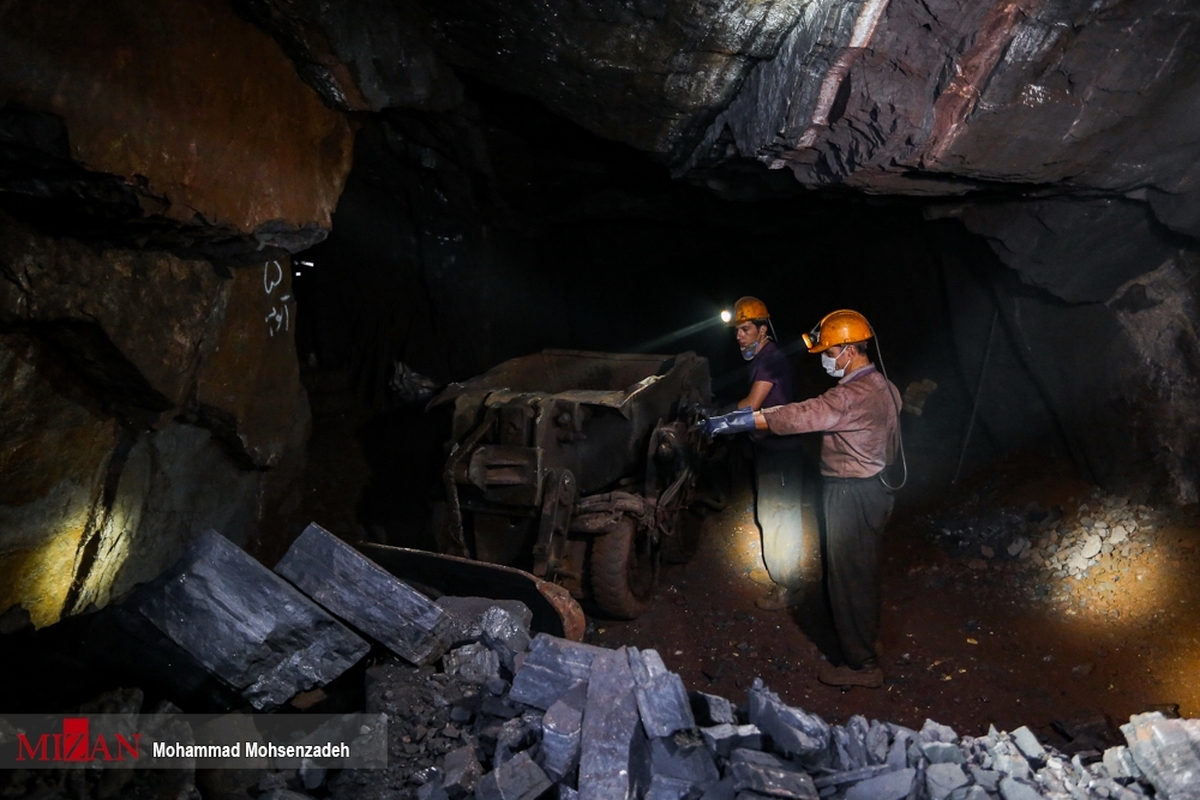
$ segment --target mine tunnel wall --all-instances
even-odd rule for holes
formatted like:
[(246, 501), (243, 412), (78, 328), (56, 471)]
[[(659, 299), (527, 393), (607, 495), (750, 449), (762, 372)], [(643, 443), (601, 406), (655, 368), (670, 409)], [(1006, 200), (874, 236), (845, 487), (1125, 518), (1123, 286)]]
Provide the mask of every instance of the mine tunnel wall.
[[(442, 122), (442, 137), (430, 139), (425, 120), (392, 120), (359, 131), (357, 168), (351, 174), (329, 239), (308, 253), (319, 265), (302, 276), (301, 301), (311, 289), (311, 315), (301, 315), (300, 347), (352, 370), (369, 398), (386, 405), (384, 383), (394, 358), (442, 382), (465, 379), (500, 361), (548, 346), (617, 350), (664, 344), (661, 338), (707, 317), (745, 292), (767, 300), (782, 341), (792, 344), (828, 310), (848, 305), (864, 312), (876, 327), (895, 383), (932, 379), (938, 384), (925, 416), (906, 415), (915, 485), (933, 493), (999, 454), (1021, 449), (1072, 460), (1084, 477), (1118, 491), (1155, 491), (1165, 499), (1189, 503), (1197, 478), (1185, 459), (1189, 426), (1167, 422), (1190, 402), (1190, 380), (1163, 381), (1164, 374), (1186, 375), (1195, 302), (1186, 294), (1164, 303), (1174, 279), (1186, 287), (1194, 258), (1147, 227), (1122, 231), (1128, 240), (1149, 242), (1132, 267), (1081, 277), (1079, 263), (1063, 254), (1036, 265), (1004, 263), (995, 246), (937, 204), (830, 197), (726, 203), (688, 186), (623, 173), (600, 144), (576, 132), (555, 131), (552, 157), (566, 148), (574, 159), (553, 172), (500, 166), (533, 164), (540, 142), (516, 138), (484, 103), (478, 127)], [(727, 330), (715, 325), (665, 346), (694, 349), (712, 360), (716, 387), (730, 400), (742, 389), (743, 371)], [(796, 352), (792, 358), (806, 397), (829, 386), (815, 359)], [(586, 191), (598, 171), (610, 179), (602, 194)], [(1151, 336), (1150, 331), (1173, 329), (1173, 345)], [(522, 199), (514, 183), (522, 179), (537, 202)]]
[[(251, 545), (270, 515), (294, 502), (310, 420), (298, 362), (349, 372), (360, 398), (380, 412), (396, 406), (385, 385), (396, 359), (441, 382), (468, 378), (504, 359), (542, 348), (694, 350), (710, 358), (723, 399), (736, 399), (744, 373), (728, 331), (717, 324), (671, 339), (745, 293), (768, 301), (782, 342), (793, 343), (827, 311), (849, 305), (876, 325), (892, 379), (901, 387), (926, 378), (939, 385), (919, 415), (904, 415), (915, 497), (936, 497), (954, 476), (1015, 448), (1071, 458), (1086, 479), (1184, 504), (1197, 501), (1200, 381), (1194, 211), (1183, 179), (1113, 197), (1028, 197), (992, 183), (952, 200), (877, 196), (797, 188), (804, 169), (768, 171), (758, 162), (688, 175), (670, 155), (712, 108), (642, 121), (629, 137), (656, 158), (598, 138), (532, 100), (484, 86), (485, 64), (472, 62), (458, 75), (430, 50), (413, 50), (426, 79), (400, 92), (387, 75), (331, 67), (345, 42), (333, 35), (330, 54), (281, 46), (290, 29), (263, 3), (193, 5), (60, 3), (50, 16), (35, 2), (8, 4), (0, 15), (1, 188), (0, 255), (0, 610), (22, 605), (38, 626), (105, 601), (163, 569), (205, 527)], [(775, 18), (763, 39), (738, 44), (737, 71), (773, 56), (784, 32)], [(815, 359), (796, 353), (798, 384), (807, 395), (829, 386)], [(835, 140), (871, 113), (867, 97), (849, 95)], [(568, 118), (588, 77), (579, 74), (566, 92), (544, 102)], [(706, 103), (725, 103), (740, 84), (728, 75), (705, 88)], [(371, 89), (337, 103), (333, 94), (356, 81)], [(584, 119), (602, 133), (620, 120)], [(538, 86), (509, 86), (537, 97)]]

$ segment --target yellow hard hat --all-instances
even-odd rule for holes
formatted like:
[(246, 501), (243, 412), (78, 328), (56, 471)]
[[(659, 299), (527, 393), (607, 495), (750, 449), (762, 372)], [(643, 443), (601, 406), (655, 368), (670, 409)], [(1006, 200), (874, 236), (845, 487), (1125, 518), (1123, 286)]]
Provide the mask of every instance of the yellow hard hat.
[(871, 327), (863, 315), (853, 310), (844, 309), (828, 313), (810, 333), (801, 335), (809, 353), (821, 352), (832, 346), (866, 341), (872, 337)]
[(757, 298), (750, 296), (745, 296), (736, 301), (732, 320), (730, 324), (736, 327), (747, 321), (753, 321), (770, 320), (770, 315), (765, 304)]

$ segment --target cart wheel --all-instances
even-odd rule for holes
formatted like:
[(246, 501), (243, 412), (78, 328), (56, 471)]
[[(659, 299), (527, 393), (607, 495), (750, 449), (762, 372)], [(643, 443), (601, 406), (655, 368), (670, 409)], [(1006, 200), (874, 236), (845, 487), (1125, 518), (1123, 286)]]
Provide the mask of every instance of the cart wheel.
[(644, 531), (638, 531), (632, 519), (623, 516), (617, 527), (594, 540), (592, 556), (592, 588), (595, 601), (602, 611), (616, 619), (635, 619), (646, 609), (653, 595), (659, 567), (660, 552)]

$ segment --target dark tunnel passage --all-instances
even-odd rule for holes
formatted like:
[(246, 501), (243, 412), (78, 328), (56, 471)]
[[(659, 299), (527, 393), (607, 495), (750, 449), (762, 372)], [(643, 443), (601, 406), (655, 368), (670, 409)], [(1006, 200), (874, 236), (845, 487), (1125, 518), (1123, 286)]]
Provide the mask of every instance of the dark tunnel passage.
[[(1198, 13), (1187, 2), (970, 4), (952, 0), (625, 1), (552, 7), (535, 0), (230, 0), (0, 3), (0, 795), (15, 797), (383, 798), (507, 797), (500, 767), (546, 769), (556, 710), (588, 729), (577, 686), (531, 704), (517, 677), (618, 661), (636, 683), (661, 665), (694, 692), (730, 699), (729, 724), (764, 723), (759, 750), (818, 781), (811, 793), (735, 795), (956, 800), (1068, 796), (1066, 772), (1090, 778), (1074, 797), (1174, 797), (1170, 764), (1159, 775), (1122, 722), (1153, 711), (1198, 754), (1200, 607), (1200, 424), (1200, 55)], [(749, 393), (749, 369), (722, 314), (746, 295), (763, 300), (801, 400), (822, 395), (835, 381), (802, 341), (831, 310), (852, 309), (870, 321), (870, 356), (896, 387), (903, 457), (879, 473), (901, 483), (879, 552), (876, 684), (831, 685), (820, 677), (847, 658), (828, 584), (831, 521), (819, 434), (799, 433), (788, 515), (803, 532), (786, 609), (767, 608), (776, 583), (764, 557), (761, 442), (699, 433)], [(110, 709), (287, 715), (384, 710), (393, 716), (392, 767), (376, 784), (345, 769), (112, 780), (6, 770), (10, 713), (94, 713)], [(819, 757), (788, 751), (766, 721), (778, 702), (825, 718)], [(930, 745), (954, 745), (985, 772), (1020, 750), (1030, 769), (1006, 785), (963, 767), (960, 788), (943, 786)], [(436, 654), (402, 652), (352, 614), (404, 620), (454, 618), (431, 636)], [(626, 796), (715, 800), (715, 777), (680, 786), (633, 775)], [(696, 723), (659, 749), (701, 751), (732, 781), (734, 745), (708, 743)], [(494, 604), (502, 584), (532, 603), (515, 646), (483, 626), (521, 614)], [(579, 797), (598, 762), (573, 766), (531, 796)], [(1046, 758), (1002, 738), (1025, 725), (1057, 752)], [(468, 750), (479, 774), (451, 786), (447, 756)], [(855, 789), (881, 778), (905, 781), (904, 791)], [(477, 592), (490, 610), (446, 610)], [(336, 591), (302, 585), (325, 569)], [(895, 751), (868, 756), (870, 735)], [(284, 618), (316, 602), (318, 617)]]
[(814, 195), (765, 174), (739, 197), (725, 197), (708, 186), (673, 180), (663, 166), (554, 117), (532, 101), (476, 86), (479, 97), (471, 126), (451, 116), (407, 115), (373, 121), (358, 132), (355, 163), (326, 241), (296, 256), (297, 350), (315, 382), (332, 373), (374, 413), (359, 436), (371, 474), (353, 520), (339, 520), (348, 536), (355, 525), (375, 539), (425, 544), (429, 492), (440, 492), (437, 465), (449, 435), (447, 414), (427, 413), (388, 387), (398, 361), (440, 385), (467, 379), (507, 359), (549, 348), (618, 352), (695, 352), (709, 359), (718, 405), (744, 395), (745, 366), (719, 313), (747, 293), (767, 300), (777, 335), (789, 352), (802, 397), (816, 396), (829, 384), (816, 358), (805, 355), (799, 338), (830, 310), (854, 307), (872, 321), (890, 378), (901, 388), (926, 380), (935, 383), (927, 415), (906, 417), (906, 443), (913, 462), (909, 498), (924, 503), (947, 491), (953, 479), (1002, 454), (1027, 450), (1043, 458), (1072, 460), (1082, 477), (1097, 480), (1084, 443), (1072, 443), (1046, 386), (1021, 351), (1021, 333), (1000, 317), (1001, 297), (1020, 297), (1050, 313), (1062, 303), (1044, 291), (1015, 282), (987, 244), (952, 220), (929, 219), (929, 204), (909, 199)]

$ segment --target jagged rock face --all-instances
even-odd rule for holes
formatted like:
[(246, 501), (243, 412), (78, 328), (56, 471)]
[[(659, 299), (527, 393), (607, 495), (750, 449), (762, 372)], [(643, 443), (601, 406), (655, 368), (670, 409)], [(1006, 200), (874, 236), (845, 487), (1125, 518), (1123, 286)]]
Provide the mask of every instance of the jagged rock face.
[(0, 7), (0, 207), (24, 222), (0, 215), (0, 429), (4, 431), (0, 464), (0, 610), (21, 604), (39, 626), (108, 599), (161, 572), (197, 533), (214, 526), (243, 543), (251, 539), (266, 508), (276, 504), (301, 465), (309, 418), (294, 349), (295, 308), (289, 253), (323, 239), (351, 162), (352, 133), (346, 116), (325, 106), (270, 37), (224, 3), (142, 2), (48, 4), (25, 0)]
[(761, 65), (717, 125), (728, 124), (741, 154), (779, 160), (771, 166), (790, 166), (803, 183), (844, 182), (870, 190), (946, 194), (1001, 184), (1046, 184), (1058, 190), (1086, 188), (1122, 192), (1150, 185), (1174, 194), (1192, 180), (1178, 165), (1194, 161), (1193, 108), (1200, 97), (1191, 10), (1184, 1), (1132, 5), (1046, 0), (1012, 3), (869, 1), (830, 14), (830, 40), (819, 42), (799, 26), (774, 60)]
[[(926, 417), (906, 417), (912, 494), (946, 486), (956, 471), (974, 399), (979, 401), (961, 477), (990, 458), (1021, 447), (1074, 459), (1085, 478), (1124, 492), (1150, 488), (1186, 503), (1199, 485), (1186, 457), (1198, 435), (1189, 410), (1195, 407), (1195, 301), (1186, 291), (1192, 260), (1165, 241), (1140, 237), (1147, 231), (1147, 205), (1127, 200), (943, 203), (921, 215), (908, 207), (799, 199), (777, 204), (729, 205), (681, 183), (624, 173), (580, 139), (555, 138), (562, 151), (546, 152), (487, 107), (430, 123), (418, 114), (398, 115), (360, 131), (359, 159), (341, 204), (334, 236), (309, 253), (319, 266), (302, 278), (307, 324), (322, 330), (312, 343), (322, 363), (354, 363), (366, 386), (382, 387), (392, 358), (443, 381), (468, 377), (496, 361), (550, 345), (623, 350), (694, 323), (710, 312), (690, 299), (698, 291), (726, 301), (747, 291), (764, 292), (784, 341), (791, 341), (829, 309), (849, 303), (868, 314), (880, 334), (888, 366), (903, 390), (909, 381), (930, 379), (939, 384)], [(697, 349), (736, 385), (741, 365), (722, 330), (704, 338), (660, 341), (654, 347)], [(806, 396), (829, 386), (819, 367), (796, 358)], [(563, 269), (571, 270), (571, 291), (558, 289)]]
[[(171, 224), (188, 232), (171, 243), (182, 247), (197, 237), (219, 241), (243, 235), (255, 246), (267, 244), (294, 251), (323, 238), (350, 164), (352, 137), (346, 117), (325, 107), (315, 93), (305, 86), (275, 42), (223, 3), (151, 2), (128, 0), (111, 4), (26, 2), (7, 3), (0, 12), (0, 104), (9, 115), (0, 127), (0, 143), (12, 151), (0, 170), (6, 189), (24, 197), (27, 204), (92, 196), (105, 213), (142, 229), (129, 239), (148, 238), (155, 228), (142, 220)], [(36, 113), (55, 115), (66, 129), (57, 131)], [(71, 165), (81, 174), (67, 175)]]
[(1165, 260), (1156, 270), (1126, 283), (1105, 306), (1114, 316), (1137, 358), (1124, 364), (1119, 379), (1123, 389), (1118, 409), (1123, 415), (1132, 440), (1128, 449), (1135, 453), (1150, 453), (1154, 467), (1150, 474), (1165, 474), (1169, 491), (1178, 503), (1200, 502), (1200, 466), (1194, 456), (1200, 445), (1194, 410), (1200, 406), (1200, 301), (1195, 288), (1200, 269), (1200, 260), (1193, 252)]
[(757, 60), (771, 57), (797, 20), (808, 16), (808, 4), (795, 0), (685, 0), (619, 0), (596, 4), (529, 0), (365, 2), (334, 4), (244, 0), (242, 4), (296, 56), (302, 72), (330, 103), (346, 108), (415, 107), (442, 106), (461, 91), (447, 78), (448, 64), (505, 89), (535, 97), (552, 110), (603, 136), (668, 158), (686, 150), (715, 113), (730, 101), (741, 81)]
[(245, 542), (262, 512), (264, 493), (297, 464), (307, 432), (308, 409), (299, 381), (292, 334), (289, 261), (242, 268), (225, 278), (209, 263), (158, 252), (92, 249), (75, 241), (51, 239), (5, 217), (0, 217), (0, 370), (5, 378), (0, 396), (0, 429), (6, 431), (0, 457), (0, 590), (0, 609), (20, 603), (40, 626), (152, 577), (176, 558), (192, 535), (214, 525)]
[(454, 97), (445, 64), (533, 98), (594, 132), (665, 158), (684, 171), (740, 156), (791, 169), (803, 184), (846, 184), (870, 191), (945, 195), (1006, 184), (1052, 186), (1056, 190), (1137, 191), (1172, 228), (1195, 230), (1194, 202), (1177, 197), (1195, 189), (1196, 126), (1200, 126), (1195, 13), (1185, 0), (1133, 4), (1051, 0), (975, 3), (962, 0), (779, 0), (767, 3), (634, 0), (569, 5), (532, 0), (320, 4), (246, 0), (242, 4), (296, 56), (304, 73), (317, 63), (326, 78), (310, 78), (330, 102), (349, 108), (423, 107), (442, 85), (441, 104)]
[(969, 241), (964, 231), (939, 222), (949, 311), (958, 364), (976, 402), (979, 426), (969, 451), (976, 454), (990, 436), (992, 447), (1043, 449), (1053, 442), (1078, 465), (1084, 478), (1119, 491), (1150, 492), (1183, 505), (1200, 499), (1200, 472), (1189, 455), (1200, 443), (1193, 410), (1200, 401), (1197, 297), (1191, 287), (1200, 268), (1194, 253), (1167, 253), (1161, 263), (1113, 288), (1113, 277), (1100, 270), (1089, 283), (1086, 272), (1043, 269), (1055, 281), (1068, 280), (1081, 299), (1071, 304), (1032, 285), (1027, 275), (1002, 268), (984, 243)]

